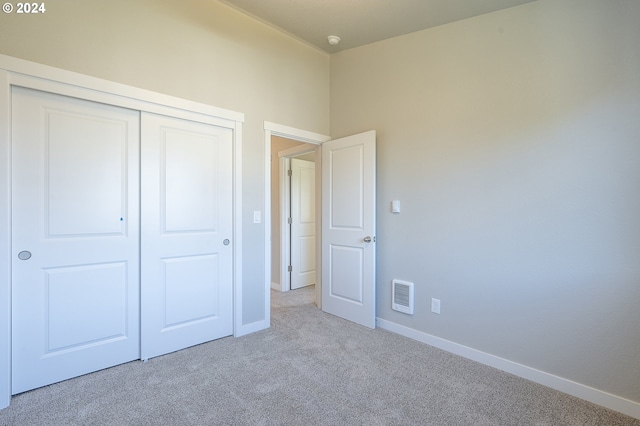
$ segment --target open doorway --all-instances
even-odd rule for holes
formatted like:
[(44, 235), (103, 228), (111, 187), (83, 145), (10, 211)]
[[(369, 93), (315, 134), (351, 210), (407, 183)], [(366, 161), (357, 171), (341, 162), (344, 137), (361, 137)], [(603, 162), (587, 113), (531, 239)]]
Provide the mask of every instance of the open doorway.
[[(374, 130), (333, 140), (326, 136), (271, 123), (265, 122), (265, 220), (265, 289), (267, 293), (265, 300), (267, 315), (270, 319), (270, 307), (272, 252), (271, 205), (272, 135), (315, 145), (322, 154), (316, 157), (316, 181), (317, 265), (323, 266), (316, 268), (315, 302), (317, 306), (324, 311), (371, 328), (375, 328), (375, 198), (375, 162), (376, 134)], [(345, 244), (344, 230), (349, 230), (350, 236)]]
[[(265, 217), (265, 241), (265, 286), (267, 294), (270, 294), (270, 289), (277, 287), (277, 291), (282, 292), (282, 259), (287, 257), (282, 255), (281, 235), (282, 227), (280, 196), (280, 186), (282, 157), (277, 156), (279, 151), (283, 151), (284, 158), (289, 158), (308, 152), (319, 150), (322, 143), (330, 140), (329, 136), (324, 135), (269, 122), (264, 122), (265, 136)], [(321, 293), (321, 268), (317, 267), (316, 271), (315, 300), (317, 307), (322, 308)], [(321, 156), (317, 155), (315, 160), (316, 168), (315, 185), (317, 198), (321, 193), (321, 180), (320, 176), (321, 164)], [(286, 139), (289, 148), (272, 149), (272, 138), (276, 144), (276, 138)], [(321, 203), (316, 201), (316, 232), (319, 236)], [(320, 266), (320, 238), (316, 238), (316, 264)], [(265, 309), (270, 313), (270, 297), (267, 296)], [(302, 152), (295, 152), (296, 146), (305, 147)], [(277, 211), (272, 212), (272, 206), (278, 206)], [(294, 148), (294, 151), (287, 152), (284, 150)], [(272, 274), (272, 270), (279, 273)], [(279, 182), (275, 185), (273, 181)]]
[(283, 292), (316, 284), (317, 273), (316, 236), (317, 229), (316, 216), (316, 152), (318, 145), (301, 142), (278, 136), (271, 136), (271, 143), (271, 270), (271, 288)]

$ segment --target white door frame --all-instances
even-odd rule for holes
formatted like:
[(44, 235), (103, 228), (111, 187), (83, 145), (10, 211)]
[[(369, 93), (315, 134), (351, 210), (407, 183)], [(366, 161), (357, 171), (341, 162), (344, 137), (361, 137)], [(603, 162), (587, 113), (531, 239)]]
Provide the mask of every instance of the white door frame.
[(242, 130), (244, 114), (121, 84), (0, 54), (0, 171), (0, 256), (0, 349), (0, 392), (0, 409), (8, 407), (11, 397), (11, 195), (11, 86), (20, 86), (103, 103), (230, 128), (234, 130), (233, 166), (234, 170), (234, 267), (234, 335), (241, 335), (247, 332), (242, 324), (242, 182), (241, 178)]
[[(281, 242), (280, 247), (280, 287), (275, 289), (283, 292), (291, 290), (291, 275), (287, 269), (290, 264), (291, 246), (290, 242), (291, 232), (291, 227), (288, 221), (291, 202), (291, 189), (290, 180), (287, 172), (290, 168), (291, 164), (291, 159), (304, 154), (316, 151), (317, 153), (316, 158), (320, 156), (318, 149), (319, 145), (306, 143), (306, 145), (300, 145), (278, 152), (279, 162), (279, 181), (280, 207), (280, 228), (281, 232), (280, 239)], [(316, 160), (316, 175), (318, 175), (317, 164)]]
[[(271, 136), (278, 136), (289, 139), (318, 146), (332, 139), (328, 136), (266, 121), (264, 122), (265, 138), (265, 226), (265, 310), (270, 315), (271, 262), (271, 146)], [(321, 179), (319, 175), (321, 167), (321, 159), (317, 155), (316, 162), (316, 200), (317, 224), (321, 224), (319, 210), (321, 207), (321, 193), (320, 189)], [(321, 308), (321, 268), (317, 268), (317, 284), (315, 289), (317, 305)], [(317, 265), (321, 265), (321, 238), (317, 238)], [(281, 271), (281, 283), (284, 282)], [(318, 228), (317, 234), (319, 237), (320, 233)]]

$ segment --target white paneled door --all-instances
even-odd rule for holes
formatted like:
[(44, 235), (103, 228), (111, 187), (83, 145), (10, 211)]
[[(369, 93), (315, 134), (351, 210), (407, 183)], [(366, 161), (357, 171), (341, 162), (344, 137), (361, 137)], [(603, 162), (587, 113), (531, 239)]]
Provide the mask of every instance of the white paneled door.
[(12, 393), (17, 393), (139, 358), (139, 112), (27, 89), (13, 88), (12, 97)]
[(371, 328), (375, 328), (375, 190), (376, 134), (374, 130), (368, 132), (327, 142), (322, 144), (322, 309), (327, 312)]
[(315, 162), (292, 158), (291, 163), (291, 271), (291, 290), (315, 284), (316, 278), (316, 241), (315, 196)]
[(232, 311), (232, 263), (233, 243), (232, 153), (233, 131), (227, 128), (145, 113), (142, 118), (142, 358), (146, 359), (233, 334)]
[(159, 115), (14, 86), (12, 98), (12, 394), (17, 393), (136, 359), (145, 359), (233, 334), (233, 129)]

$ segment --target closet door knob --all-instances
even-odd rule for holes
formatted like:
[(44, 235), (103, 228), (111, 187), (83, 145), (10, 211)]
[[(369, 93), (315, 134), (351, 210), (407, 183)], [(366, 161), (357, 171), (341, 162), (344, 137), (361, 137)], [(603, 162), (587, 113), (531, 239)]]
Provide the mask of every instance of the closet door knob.
[(26, 260), (30, 259), (32, 255), (30, 251), (20, 251), (22, 252), (18, 253), (18, 258), (21, 260)]

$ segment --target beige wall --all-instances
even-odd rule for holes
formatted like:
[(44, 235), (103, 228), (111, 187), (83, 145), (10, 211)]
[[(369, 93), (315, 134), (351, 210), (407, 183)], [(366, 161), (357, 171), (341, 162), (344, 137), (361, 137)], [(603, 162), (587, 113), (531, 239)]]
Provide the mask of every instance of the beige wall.
[[(381, 318), (640, 403), (640, 146), (640, 2), (633, 0), (542, 0), (529, 4), (338, 53), (331, 56), (331, 135), (335, 138), (371, 129), (378, 131), (378, 245), (377, 314)], [(409, 316), (390, 310), (390, 282), (394, 277), (415, 282), (415, 315)], [(441, 316), (430, 312), (430, 298), (441, 299)], [(397, 216), (390, 213), (390, 201), (400, 199), (403, 211)]]
[(264, 211), (264, 140), (263, 121), (268, 121), (325, 134), (329, 128), (329, 56), (303, 44), (216, 1), (182, 0), (124, 0), (94, 1), (57, 0), (46, 3), (46, 12), (41, 15), (0, 14), (0, 53), (146, 89), (245, 113), (243, 149), (243, 282), (243, 325), (264, 319), (264, 224), (253, 224), (253, 210)]

